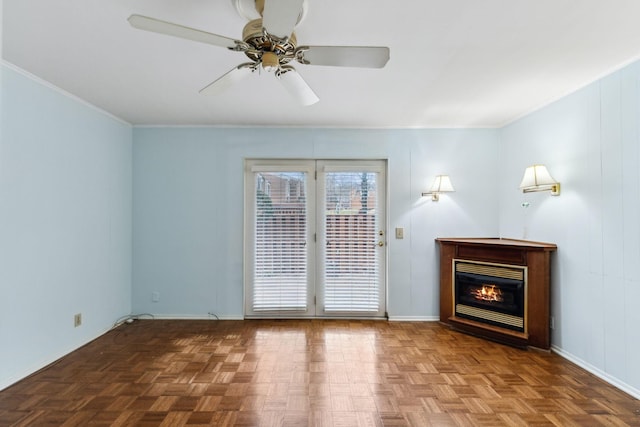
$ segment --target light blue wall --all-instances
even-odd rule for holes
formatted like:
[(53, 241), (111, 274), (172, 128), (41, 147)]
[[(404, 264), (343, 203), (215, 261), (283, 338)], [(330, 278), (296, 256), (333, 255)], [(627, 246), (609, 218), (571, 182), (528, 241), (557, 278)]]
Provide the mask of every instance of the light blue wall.
[[(0, 148), (0, 342), (0, 389), (49, 363), (106, 331), (118, 317), (131, 311), (131, 127), (26, 76), (3, 64), (0, 84), (1, 95)], [(82, 312), (83, 325), (74, 329), (73, 315)]]
[[(273, 158), (326, 159), (343, 158), (388, 159), (389, 203), (389, 230), (405, 227), (405, 240), (389, 239), (389, 315), (396, 319), (436, 319), (439, 314), (437, 252), (434, 238), (441, 236), (495, 236), (498, 231), (498, 193), (490, 190), (498, 179), (498, 130), (368, 130), (253, 128), (237, 129), (202, 128), (135, 128), (134, 132), (133, 217), (133, 311), (169, 317), (205, 317), (212, 311), (222, 318), (243, 318), (243, 163), (245, 158)], [(439, 173), (449, 173), (457, 191), (435, 203), (419, 196)], [(151, 301), (154, 291), (160, 295), (159, 302)]]
[[(556, 243), (559, 248), (553, 264), (552, 285), (552, 315), (555, 320), (555, 328), (552, 332), (552, 344), (557, 351), (635, 395), (640, 396), (640, 312), (640, 276), (637, 269), (640, 264), (640, 88), (640, 63), (635, 63), (501, 130), (501, 190), (500, 230), (503, 236), (520, 237)], [(522, 195), (517, 188), (525, 168), (532, 163), (545, 163), (556, 180), (562, 183), (561, 197), (552, 197), (545, 193)], [(525, 200), (531, 204), (527, 209), (520, 206)]]

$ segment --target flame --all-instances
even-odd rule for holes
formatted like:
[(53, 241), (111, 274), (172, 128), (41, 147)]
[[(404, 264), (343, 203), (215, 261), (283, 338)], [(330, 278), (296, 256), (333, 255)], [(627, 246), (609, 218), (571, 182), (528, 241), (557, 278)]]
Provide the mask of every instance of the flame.
[(492, 284), (487, 285), (483, 285), (482, 287), (475, 290), (473, 292), (474, 297), (479, 300), (487, 301), (504, 302), (500, 288)]

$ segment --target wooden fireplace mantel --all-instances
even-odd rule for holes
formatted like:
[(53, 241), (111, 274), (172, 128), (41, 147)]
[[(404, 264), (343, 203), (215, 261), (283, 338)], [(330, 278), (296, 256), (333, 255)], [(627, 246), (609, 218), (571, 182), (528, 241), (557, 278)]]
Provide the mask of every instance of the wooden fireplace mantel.
[[(558, 249), (555, 244), (503, 238), (437, 238), (440, 248), (440, 321), (458, 329), (494, 340), (524, 347), (529, 346), (545, 349), (550, 349), (550, 254)], [(527, 267), (527, 278), (526, 333), (516, 332), (455, 316), (453, 293), (454, 276), (453, 275), (453, 259), (474, 261)]]

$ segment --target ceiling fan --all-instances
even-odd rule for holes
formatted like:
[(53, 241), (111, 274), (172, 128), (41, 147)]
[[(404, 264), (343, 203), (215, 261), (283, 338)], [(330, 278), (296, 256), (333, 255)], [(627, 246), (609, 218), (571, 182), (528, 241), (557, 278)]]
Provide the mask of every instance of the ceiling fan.
[(201, 90), (201, 94), (217, 94), (252, 73), (261, 69), (273, 73), (292, 96), (302, 105), (311, 105), (320, 100), (306, 82), (289, 63), (294, 59), (301, 64), (372, 68), (382, 68), (389, 61), (389, 48), (370, 46), (299, 46), (293, 31), (306, 11), (306, 0), (251, 0), (260, 18), (249, 21), (244, 27), (242, 41), (145, 16), (134, 14), (128, 18), (129, 24), (135, 28), (222, 47), (234, 51), (243, 52), (251, 61), (237, 66)]

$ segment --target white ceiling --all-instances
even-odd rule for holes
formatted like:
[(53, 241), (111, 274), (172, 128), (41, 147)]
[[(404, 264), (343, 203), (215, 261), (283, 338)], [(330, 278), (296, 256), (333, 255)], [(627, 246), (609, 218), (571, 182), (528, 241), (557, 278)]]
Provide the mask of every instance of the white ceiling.
[(498, 127), (567, 94), (640, 57), (640, 0), (309, 0), (307, 15), (295, 30), (300, 45), (377, 45), (390, 47), (392, 57), (384, 69), (371, 69), (294, 65), (321, 100), (315, 106), (299, 107), (270, 74), (255, 75), (215, 97), (200, 96), (199, 90), (246, 59), (244, 54), (217, 47), (133, 29), (126, 20), (133, 12), (239, 39), (245, 22), (228, 0), (3, 0), (3, 59), (134, 125), (307, 126), (320, 127)]

